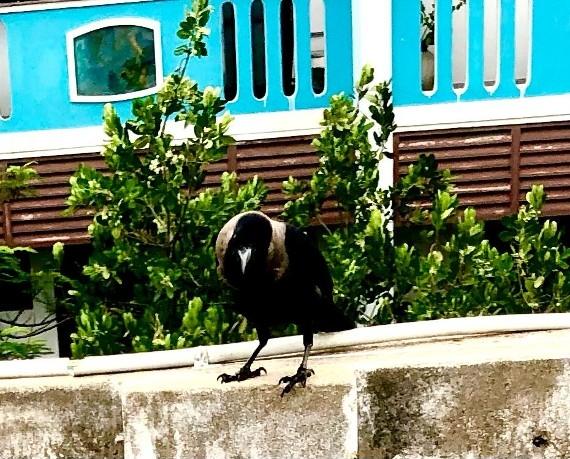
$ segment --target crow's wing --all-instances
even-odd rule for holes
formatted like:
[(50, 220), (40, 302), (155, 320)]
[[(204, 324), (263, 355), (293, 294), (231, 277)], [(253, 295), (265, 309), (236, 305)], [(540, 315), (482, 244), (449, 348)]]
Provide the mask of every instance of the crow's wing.
[(308, 235), (296, 228), (288, 225), (285, 239), (287, 252), (289, 260), (288, 272), (303, 288), (310, 296), (313, 323), (318, 331), (336, 331), (353, 328), (354, 324), (338, 309), (333, 300), (333, 282), (325, 259)]

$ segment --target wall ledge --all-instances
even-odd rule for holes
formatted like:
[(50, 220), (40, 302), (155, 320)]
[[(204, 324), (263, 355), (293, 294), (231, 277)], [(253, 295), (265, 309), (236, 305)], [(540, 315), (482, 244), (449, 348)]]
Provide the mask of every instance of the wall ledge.
[(446, 337), (367, 345), (332, 354), (322, 351), (308, 360), (315, 373), (305, 389), (300, 388), (282, 398), (276, 381), (296, 370), (300, 357), (273, 358), (260, 361), (269, 374), (241, 383), (220, 384), (215, 378), (222, 372), (234, 373), (242, 362), (196, 367), (78, 377), (62, 376), (0, 380), (0, 458), (190, 458), (194, 459), (277, 458), (427, 458), (570, 457), (570, 329), (461, 337)]
[[(526, 314), (491, 316), (481, 316), (423, 321), (364, 327), (333, 333), (315, 334), (313, 352), (346, 352), (356, 347), (382, 345), (390, 343), (400, 343), (422, 339), (440, 339), (448, 337), (461, 337), (491, 334), (551, 330), (570, 330), (570, 314), (562, 313), (550, 313), (546, 314)], [(257, 346), (257, 341), (243, 342), (172, 350), (101, 356), (92, 356), (77, 360), (61, 359), (0, 361), (0, 379), (52, 376), (84, 376), (94, 374), (105, 374), (196, 366), (200, 367), (214, 363), (226, 363), (235, 361), (246, 360)], [(302, 340), (299, 335), (271, 339), (261, 352), (259, 357), (280, 357), (303, 352)]]

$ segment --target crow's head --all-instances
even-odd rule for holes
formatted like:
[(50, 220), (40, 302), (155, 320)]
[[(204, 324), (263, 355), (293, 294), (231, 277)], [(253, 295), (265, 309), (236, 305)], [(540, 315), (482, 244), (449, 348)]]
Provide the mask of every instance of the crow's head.
[(268, 273), (268, 255), (273, 235), (271, 220), (263, 214), (258, 212), (247, 212), (237, 216), (226, 224), (218, 237), (216, 250), (220, 267), (224, 277), (230, 284), (237, 286), (262, 281)]
[(242, 275), (252, 271), (252, 269), (266, 263), (268, 251), (272, 236), (272, 230), (271, 223), (265, 216), (255, 213), (247, 213), (238, 220), (228, 247), (228, 251), (236, 258), (236, 262), (239, 258), (239, 264)]

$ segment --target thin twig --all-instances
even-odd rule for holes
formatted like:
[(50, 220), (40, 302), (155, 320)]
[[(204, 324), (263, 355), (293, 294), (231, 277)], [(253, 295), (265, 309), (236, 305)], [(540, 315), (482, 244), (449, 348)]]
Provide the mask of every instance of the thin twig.
[(53, 313), (46, 317), (46, 318), (39, 322), (30, 322), (28, 321), (19, 323), (16, 319), (20, 317), (19, 316), (15, 319), (9, 320), (0, 318), (0, 323), (11, 326), (20, 327), (24, 327), (28, 328), (39, 327), (47, 325), (57, 321), (57, 319)]
[(42, 327), (36, 330), (34, 330), (28, 333), (18, 335), (12, 334), (7, 334), (3, 335), (4, 338), (15, 339), (28, 339), (40, 335), (58, 327), (60, 325), (72, 319), (68, 317), (64, 319), (51, 325)]

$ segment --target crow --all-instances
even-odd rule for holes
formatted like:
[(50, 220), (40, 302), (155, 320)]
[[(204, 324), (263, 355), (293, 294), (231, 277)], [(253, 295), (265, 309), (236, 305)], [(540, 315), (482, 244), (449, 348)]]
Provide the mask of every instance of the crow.
[(235, 375), (221, 374), (218, 378), (222, 383), (240, 381), (259, 376), (266, 371), (263, 367), (252, 370), (251, 366), (259, 353), (269, 340), (272, 328), (287, 324), (296, 324), (303, 336), (304, 356), (296, 374), (280, 378), (279, 384), (285, 383), (281, 396), (291, 391), (297, 383), (305, 388), (307, 379), (315, 372), (307, 367), (307, 362), (313, 342), (313, 332), (318, 331), (338, 331), (353, 328), (354, 324), (333, 303), (333, 282), (324, 258), (307, 234), (295, 227), (272, 219), (257, 210), (237, 214), (225, 224), (218, 235), (215, 248), (219, 274), (233, 290), (234, 300), (233, 309), (244, 316), (257, 331), (259, 345), (245, 364)]

